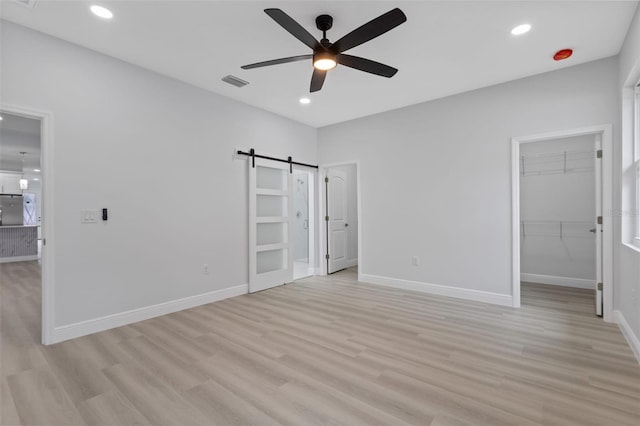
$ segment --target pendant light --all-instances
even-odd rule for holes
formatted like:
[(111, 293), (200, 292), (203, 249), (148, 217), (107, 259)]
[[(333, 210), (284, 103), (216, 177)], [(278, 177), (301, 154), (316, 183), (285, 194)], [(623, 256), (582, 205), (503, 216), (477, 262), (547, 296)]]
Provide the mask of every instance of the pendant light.
[(22, 155), (22, 174), (21, 178), (19, 182), (20, 188), (22, 190), (27, 190), (28, 188), (28, 180), (24, 178), (24, 159), (26, 154), (27, 153), (23, 151), (19, 153)]

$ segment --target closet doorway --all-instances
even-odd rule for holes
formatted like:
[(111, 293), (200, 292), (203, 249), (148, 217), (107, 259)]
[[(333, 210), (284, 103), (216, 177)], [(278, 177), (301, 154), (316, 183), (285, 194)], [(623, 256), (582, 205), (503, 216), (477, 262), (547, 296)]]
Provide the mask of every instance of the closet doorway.
[(514, 306), (520, 305), (521, 290), (533, 299), (553, 293), (549, 303), (558, 303), (567, 309), (578, 308), (569, 301), (563, 305), (560, 296), (563, 291), (575, 297), (592, 300), (591, 304), (581, 305), (595, 315), (608, 317), (610, 313), (611, 291), (611, 219), (603, 214), (611, 200), (610, 185), (610, 159), (605, 164), (605, 159), (610, 151), (610, 127), (587, 129), (533, 137), (514, 139), (513, 207), (514, 211)]

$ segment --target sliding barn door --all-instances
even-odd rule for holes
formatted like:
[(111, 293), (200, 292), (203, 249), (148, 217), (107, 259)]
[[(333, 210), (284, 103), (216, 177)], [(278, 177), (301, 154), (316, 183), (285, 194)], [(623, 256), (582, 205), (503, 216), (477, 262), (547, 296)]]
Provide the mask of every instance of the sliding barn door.
[(254, 167), (249, 162), (249, 292), (253, 293), (293, 281), (293, 248), (291, 242), (293, 232), (292, 214), (293, 208), (292, 175), (289, 171), (289, 165), (268, 160), (256, 158)]

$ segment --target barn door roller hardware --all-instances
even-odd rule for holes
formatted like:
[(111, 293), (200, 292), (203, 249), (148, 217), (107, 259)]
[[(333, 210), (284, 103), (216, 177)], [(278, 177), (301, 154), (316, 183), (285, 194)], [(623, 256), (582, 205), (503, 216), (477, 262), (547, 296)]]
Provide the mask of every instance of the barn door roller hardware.
[(237, 154), (240, 155), (250, 156), (252, 160), (252, 167), (255, 168), (255, 158), (260, 158), (279, 162), (288, 163), (290, 167), (290, 173), (292, 173), (293, 165), (296, 165), (318, 169), (318, 166), (299, 162), (293, 161), (291, 156), (287, 157), (287, 159), (282, 159), (269, 156), (262, 155), (256, 154), (254, 149), (252, 147), (249, 152), (244, 152), (240, 150), (237, 151)]

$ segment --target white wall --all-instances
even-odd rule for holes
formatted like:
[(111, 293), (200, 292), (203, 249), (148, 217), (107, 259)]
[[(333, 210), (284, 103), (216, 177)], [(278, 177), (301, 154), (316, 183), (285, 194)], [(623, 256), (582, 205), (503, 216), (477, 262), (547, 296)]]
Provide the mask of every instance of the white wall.
[[(425, 287), (435, 291), (510, 304), (511, 286), (511, 187), (510, 138), (607, 123), (618, 124), (617, 57), (593, 62), (319, 129), (318, 146), (320, 163), (330, 163), (358, 159), (360, 163), (362, 250), (360, 272), (379, 283), (390, 277), (397, 284), (405, 283), (413, 288)], [(412, 266), (412, 256), (419, 256), (419, 266)], [(446, 288), (430, 286), (425, 284), (438, 284)]]
[(524, 172), (520, 179), (521, 249), (521, 266), (522, 280), (527, 281), (594, 288), (596, 279), (596, 259), (595, 234), (588, 231), (595, 227), (595, 137), (590, 135), (522, 144), (520, 154), (524, 161)]
[(346, 175), (347, 207), (347, 222), (350, 226), (346, 229), (347, 241), (347, 259), (350, 267), (357, 265), (358, 255), (358, 223), (357, 200), (357, 168), (355, 164), (346, 165), (331, 167), (331, 169), (335, 169), (343, 171)]
[[(232, 160), (233, 147), (239, 147), (284, 156), (290, 155), (297, 161), (316, 164), (316, 130), (275, 115), (193, 87), (112, 58), (4, 21), (2, 25), (2, 103), (51, 111), (54, 117), (54, 159), (55, 241), (49, 239), (47, 247), (55, 247), (55, 325), (61, 326), (240, 285), (246, 285), (248, 280), (247, 191), (247, 161)], [(110, 221), (84, 225), (80, 223), (80, 209), (110, 209)], [(209, 264), (210, 275), (202, 275), (202, 264)]]
[(640, 362), (640, 251), (624, 243), (629, 243), (633, 232), (633, 223), (640, 212), (631, 203), (635, 189), (634, 178), (635, 174), (631, 166), (633, 151), (633, 123), (632, 112), (634, 84), (640, 80), (640, 8), (638, 8), (635, 15), (619, 56), (619, 84), (616, 91), (622, 94), (622, 117), (621, 136), (615, 139), (615, 150), (614, 199), (615, 212), (611, 212), (616, 220), (614, 254), (617, 263), (614, 268), (614, 277), (616, 285), (614, 295), (614, 308), (618, 313), (622, 327), (635, 349), (636, 356)]

